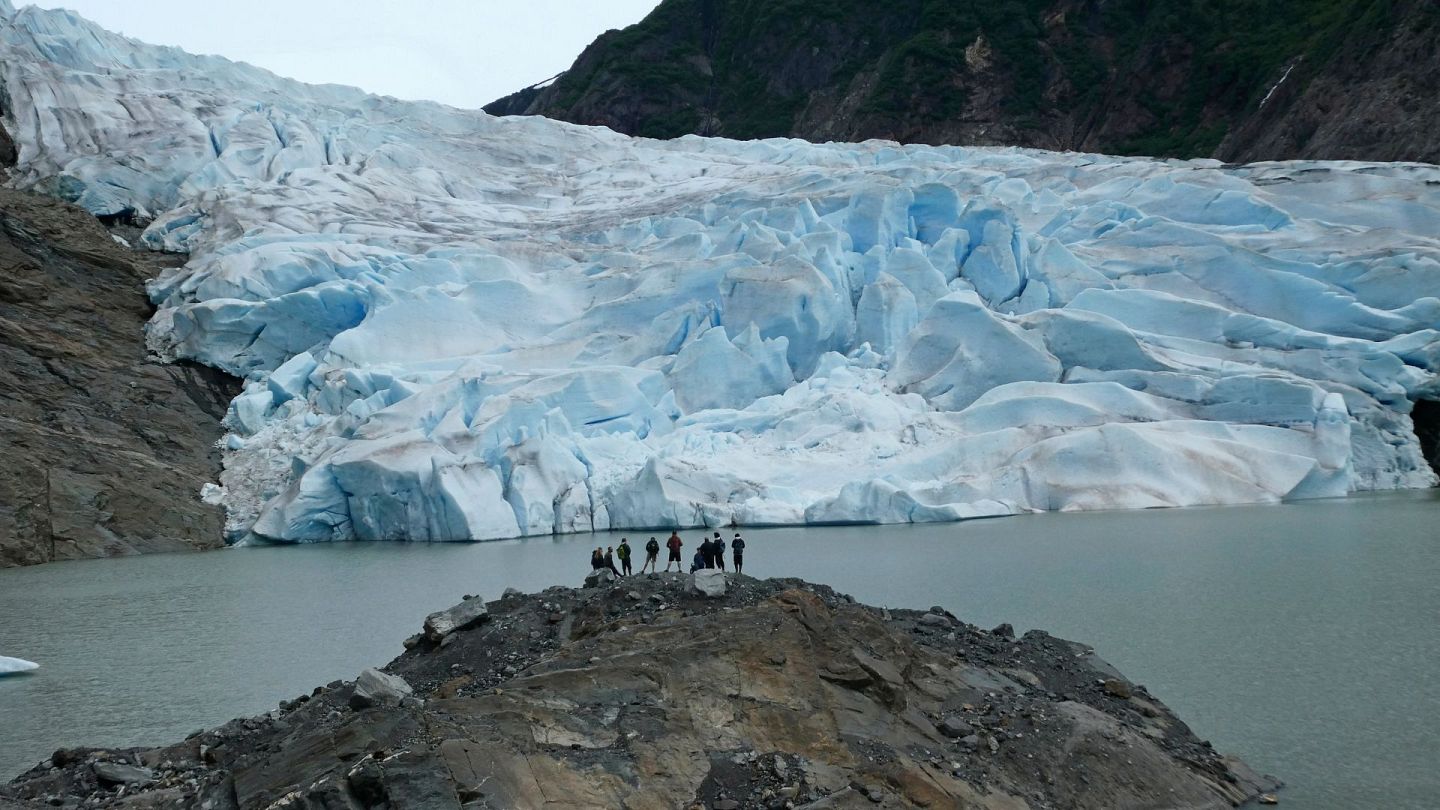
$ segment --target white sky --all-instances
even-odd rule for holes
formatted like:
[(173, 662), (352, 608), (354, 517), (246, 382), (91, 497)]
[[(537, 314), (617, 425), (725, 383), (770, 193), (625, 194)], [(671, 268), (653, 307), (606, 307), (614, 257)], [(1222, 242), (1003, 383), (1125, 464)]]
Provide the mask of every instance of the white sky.
[(179, 46), (191, 52), (217, 54), (307, 82), (332, 82), (358, 86), (368, 91), (410, 99), (431, 99), (462, 107), (477, 107), (564, 70), (595, 37), (606, 30), (639, 22), (660, 0), (242, 0), (15, 0), (15, 6), (68, 7), (109, 29), (150, 43)]

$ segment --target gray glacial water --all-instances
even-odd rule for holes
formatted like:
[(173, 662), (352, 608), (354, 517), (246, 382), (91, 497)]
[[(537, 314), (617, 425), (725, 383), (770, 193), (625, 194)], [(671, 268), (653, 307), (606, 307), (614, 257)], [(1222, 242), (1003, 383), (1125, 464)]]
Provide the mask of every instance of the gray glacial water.
[[(751, 530), (747, 533), (749, 574), (798, 576), (827, 583), (866, 602), (899, 607), (945, 606), (966, 620), (988, 627), (1005, 621), (1094, 644), (1100, 654), (1173, 707), (1202, 737), (1289, 782), (1283, 806), (1301, 808), (1434, 808), (1440, 789), (1440, 492), (1427, 491), (1278, 506), (1040, 515), (942, 525)], [(358, 544), (250, 549), (66, 563), (0, 572), (0, 654), (37, 660), (43, 667), (34, 675), (0, 678), (0, 778), (9, 778), (61, 746), (159, 744), (231, 718), (271, 710), (277, 702), (394, 657), (425, 614), (476, 592), (493, 599), (508, 585), (528, 591), (579, 580), (588, 567), (588, 548), (618, 541), (618, 533), (459, 545)], [(688, 549), (700, 537), (685, 531)]]

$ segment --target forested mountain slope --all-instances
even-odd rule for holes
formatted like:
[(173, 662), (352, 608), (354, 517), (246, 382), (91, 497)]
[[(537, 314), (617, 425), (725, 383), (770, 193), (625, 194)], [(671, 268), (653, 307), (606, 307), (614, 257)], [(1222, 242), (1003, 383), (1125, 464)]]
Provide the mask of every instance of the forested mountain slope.
[(485, 109), (496, 114), (536, 114), (660, 139), (690, 133), (741, 138), (792, 136), (817, 141), (880, 138), (919, 143), (1013, 145), (1053, 149), (1186, 157), (1211, 156), (1230, 161), (1301, 158), (1440, 161), (1440, 57), (1440, 4), (1428, 0), (887, 0), (667, 0), (640, 24), (599, 37), (557, 81), (498, 100)]

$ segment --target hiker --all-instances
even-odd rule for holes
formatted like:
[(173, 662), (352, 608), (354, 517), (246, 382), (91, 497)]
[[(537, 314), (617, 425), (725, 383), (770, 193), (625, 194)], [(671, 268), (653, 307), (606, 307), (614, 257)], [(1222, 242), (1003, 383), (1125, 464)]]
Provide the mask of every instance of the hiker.
[(603, 558), (604, 566), (602, 566), (607, 568), (618, 577), (620, 576), (620, 572), (616, 569), (614, 562), (614, 553), (612, 547), (606, 547), (606, 551)]
[(743, 568), (743, 554), (745, 546), (745, 542), (737, 531), (730, 545), (733, 556), (733, 565), (735, 573), (740, 574)]
[(719, 570), (724, 571), (726, 567), (725, 564), (725, 543), (721, 536), (720, 532), (716, 531), (712, 542), (712, 546), (714, 559)]
[(676, 572), (683, 572), (682, 560), (680, 551), (683, 543), (677, 533), (673, 531), (671, 535), (668, 539), (666, 545), (669, 551), (667, 562), (667, 573), (672, 563), (676, 565)]
[(690, 572), (692, 574), (701, 569), (710, 567), (706, 564), (704, 551), (700, 550), (707, 546), (708, 542), (702, 542), (700, 547), (696, 552), (693, 558)]
[(592, 570), (597, 570), (605, 567), (604, 555), (601, 548), (597, 547), (592, 553), (591, 563), (592, 565)]
[(624, 576), (628, 576), (632, 575), (631, 550), (627, 538), (622, 538), (616, 554), (620, 561)]
[(648, 566), (652, 573), (658, 573), (658, 555), (660, 547), (656, 538), (652, 536), (647, 543), (645, 547), (647, 557), (642, 567), (642, 575)]
[(702, 567), (706, 569), (714, 568), (714, 550), (712, 542), (709, 538), (704, 538), (697, 549), (703, 562)]

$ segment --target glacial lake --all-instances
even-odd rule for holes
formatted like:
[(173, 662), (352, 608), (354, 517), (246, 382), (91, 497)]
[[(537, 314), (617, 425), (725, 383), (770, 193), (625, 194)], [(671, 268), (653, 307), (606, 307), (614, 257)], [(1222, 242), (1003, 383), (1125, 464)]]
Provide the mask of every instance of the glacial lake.
[[(985, 628), (1009, 621), (1020, 631), (1036, 627), (1095, 646), (1100, 655), (1164, 700), (1205, 739), (1288, 782), (1281, 806), (1303, 808), (1434, 808), (1440, 792), (1440, 490), (1270, 506), (1041, 515), (925, 526), (747, 530), (749, 574), (799, 577), (826, 583), (871, 604), (918, 608), (938, 604)], [(529, 591), (582, 579), (591, 547), (618, 542), (619, 534), (537, 538), (467, 545), (359, 544), (255, 548), (67, 563), (0, 571), (0, 653), (41, 662), (33, 675), (0, 678), (0, 778), (8, 779), (63, 746), (159, 744), (180, 739), (192, 730), (275, 708), (278, 701), (393, 658), (426, 613), (455, 603), (467, 592), (495, 599), (506, 586)], [(700, 534), (683, 532), (690, 549)]]

